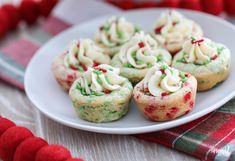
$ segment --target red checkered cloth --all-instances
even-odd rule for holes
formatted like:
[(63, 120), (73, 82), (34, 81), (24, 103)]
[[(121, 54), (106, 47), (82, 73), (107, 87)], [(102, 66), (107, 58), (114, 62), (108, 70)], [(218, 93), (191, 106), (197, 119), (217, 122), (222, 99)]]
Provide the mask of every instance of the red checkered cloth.
[[(212, 161), (213, 160), (218, 161), (235, 160), (235, 110), (234, 105), (235, 101), (233, 100), (222, 107), (220, 109), (201, 118), (184, 125), (167, 130), (145, 134), (140, 134), (135, 136), (146, 141), (155, 142), (180, 151), (193, 156), (202, 160)], [(38, 36), (34, 35), (34, 41), (30, 39), (20, 38), (17, 40), (11, 42), (0, 49), (0, 78), (13, 85), (23, 90), (23, 79), (25, 67), (35, 52), (40, 46), (40, 44), (36, 44), (35, 40), (39, 40), (43, 36), (49, 38), (55, 35), (74, 24), (84, 20), (79, 18), (73, 23), (68, 19), (64, 20), (60, 12), (62, 4), (55, 9), (52, 15), (44, 24), (38, 35)], [(99, 8), (106, 7), (106, 11), (97, 13), (98, 16), (110, 12), (114, 13), (120, 11), (117, 9), (108, 7), (98, 2), (94, 2), (86, 1), (96, 6), (99, 5)], [(62, 0), (63, 5), (68, 5), (71, 9), (67, 15), (74, 15), (75, 12), (72, 4)], [(82, 0), (73, 0), (83, 4)]]

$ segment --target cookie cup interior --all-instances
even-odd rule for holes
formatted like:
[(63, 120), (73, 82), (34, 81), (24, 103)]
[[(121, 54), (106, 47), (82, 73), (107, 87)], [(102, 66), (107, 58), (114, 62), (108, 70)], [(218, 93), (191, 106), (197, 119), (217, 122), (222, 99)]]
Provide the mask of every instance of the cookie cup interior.
[(131, 83), (127, 80), (126, 80), (122, 87), (119, 90), (111, 92), (111, 93), (100, 96), (91, 95), (89, 96), (85, 96), (81, 94), (80, 90), (76, 89), (76, 87), (77, 81), (74, 82), (69, 92), (69, 95), (72, 101), (74, 107), (79, 117), (82, 119), (92, 122), (100, 123), (101, 122), (109, 122), (120, 119), (123, 116), (128, 112), (128, 107), (132, 94), (132, 92), (133, 88)]
[(181, 51), (175, 55), (175, 56), (172, 63), (172, 67), (176, 68), (180, 70), (191, 74), (195, 76), (198, 82), (198, 91), (203, 91), (208, 90), (212, 88), (219, 83), (225, 80), (228, 76), (230, 67), (231, 59), (230, 50), (226, 48), (218, 55), (216, 59), (205, 65), (201, 65), (193, 64), (192, 63), (186, 64), (181, 62), (177, 62), (177, 60), (183, 58), (183, 52)]
[(118, 54), (114, 56), (111, 61), (111, 65), (115, 67), (120, 68), (120, 75), (122, 75), (124, 77), (128, 78), (129, 80), (130, 81), (135, 84), (141, 81), (144, 77), (149, 69), (149, 68), (140, 69), (124, 67), (120, 59), (119, 58)]
[(182, 88), (176, 92), (168, 95), (166, 96), (157, 96), (157, 97), (150, 95), (146, 95), (143, 91), (143, 81), (142, 81), (136, 85), (133, 92), (135, 101), (139, 110), (147, 119), (155, 121), (163, 121), (172, 120), (187, 113), (191, 111), (194, 106), (196, 97), (197, 83), (195, 77), (191, 76), (186, 80), (188, 81), (184, 83)]
[(73, 70), (69, 68), (64, 65), (64, 60), (65, 54), (61, 54), (54, 59), (52, 63), (51, 69), (57, 81), (60, 85), (63, 90), (68, 91), (69, 91), (70, 88), (73, 82), (83, 74), (84, 73), (77, 70)]

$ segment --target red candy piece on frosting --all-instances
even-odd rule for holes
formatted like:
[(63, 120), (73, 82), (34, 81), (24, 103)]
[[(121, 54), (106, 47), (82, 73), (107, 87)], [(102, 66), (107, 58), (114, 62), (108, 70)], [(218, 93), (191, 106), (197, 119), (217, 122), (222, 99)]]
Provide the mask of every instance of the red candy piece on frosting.
[(188, 9), (197, 10), (202, 10), (202, 6), (200, 0), (181, 0), (180, 5), (180, 7)]
[(15, 6), (11, 4), (4, 4), (2, 7), (2, 9), (6, 14), (9, 21), (10, 19), (9, 24), (9, 28), (12, 29), (16, 28), (20, 20), (20, 14), (19, 9)]
[(36, 156), (35, 161), (64, 161), (69, 158), (71, 158), (71, 154), (70, 153), (65, 147), (59, 145), (53, 144), (55, 145), (51, 145), (45, 146), (39, 150)]
[(5, 118), (0, 117), (0, 136), (9, 128), (15, 126), (15, 124), (11, 121)]
[(222, 13), (224, 9), (223, 0), (201, 0), (203, 7), (204, 11), (211, 14), (216, 15), (218, 15)]
[(46, 141), (38, 137), (31, 137), (33, 138), (29, 138), (23, 141), (17, 148), (14, 155), (14, 160), (12, 161), (34, 161), (37, 153), (41, 148), (47, 145), (48, 145)]
[(41, 0), (41, 2), (39, 2), (39, 9), (42, 16), (47, 17), (48, 17), (48, 16), (52, 10), (55, 5), (57, 4), (58, 0)]
[(5, 161), (13, 161), (13, 157), (16, 149), (21, 142), (30, 137), (34, 137), (33, 136), (32, 132), (27, 129), (23, 127), (19, 127), (15, 126), (8, 129), (1, 135), (0, 140), (0, 159), (4, 160)]
[(64, 161), (85, 161), (83, 159), (75, 158), (70, 158), (66, 160)]
[(36, 21), (39, 16), (39, 7), (37, 2), (33, 0), (23, 0), (21, 3), (20, 8), (21, 18), (26, 21), (27, 24), (32, 24)]

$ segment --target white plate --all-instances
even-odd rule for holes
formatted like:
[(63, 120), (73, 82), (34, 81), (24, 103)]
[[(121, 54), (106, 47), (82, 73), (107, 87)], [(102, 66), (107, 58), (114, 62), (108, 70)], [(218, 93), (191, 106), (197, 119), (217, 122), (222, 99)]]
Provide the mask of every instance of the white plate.
[[(218, 108), (232, 98), (235, 94), (235, 59), (232, 59), (230, 75), (227, 80), (215, 88), (207, 92), (198, 93), (196, 101), (196, 105), (192, 112), (184, 116), (174, 120), (165, 122), (154, 122), (146, 120), (139, 112), (135, 105), (131, 102), (129, 113), (124, 117), (117, 121), (109, 123), (92, 123), (82, 120), (77, 116), (68, 96), (64, 91), (62, 91), (52, 74), (51, 69), (51, 63), (54, 58), (63, 51), (66, 46), (70, 41), (70, 40), (83, 37), (84, 38), (88, 37), (93, 38), (95, 32), (99, 25), (111, 16), (105, 16), (74, 27), (60, 34), (51, 40), (42, 47), (33, 58), (28, 66), (25, 77), (25, 87), (27, 95), (37, 108), (43, 113), (52, 119), (63, 124), (79, 129), (95, 132), (117, 134), (132, 134), (156, 131), (166, 129), (180, 125), (196, 119)], [(205, 35), (213, 40), (226, 44), (232, 51), (235, 51), (234, 38), (235, 40), (235, 28), (227, 22), (221, 19), (202, 13), (184, 10), (180, 10), (181, 13), (199, 23), (202, 27), (205, 33)], [(156, 20), (164, 9), (152, 9), (148, 10), (139, 10), (117, 14), (125, 17), (130, 21), (138, 25), (147, 32), (151, 30)]]

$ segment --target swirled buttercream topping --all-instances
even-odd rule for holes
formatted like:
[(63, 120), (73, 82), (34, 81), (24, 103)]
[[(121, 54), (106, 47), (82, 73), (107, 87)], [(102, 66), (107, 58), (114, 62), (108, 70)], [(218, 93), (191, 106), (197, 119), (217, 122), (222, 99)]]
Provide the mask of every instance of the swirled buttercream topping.
[(187, 38), (189, 38), (194, 34), (193, 32), (194, 26), (194, 22), (186, 18), (178, 12), (174, 10), (172, 10), (170, 11), (164, 12), (161, 16), (154, 29), (154, 36), (158, 42), (162, 43), (160, 44), (171, 43), (180, 42)]
[(116, 90), (119, 90), (122, 86), (123, 84), (126, 80), (127, 79), (119, 75), (120, 71), (119, 68), (115, 68), (109, 65), (105, 64), (102, 64), (93, 68), (88, 68), (88, 69), (83, 75), (83, 76), (78, 79), (77, 84), (77, 89), (79, 89), (83, 95), (94, 95), (98, 96), (106, 94)]
[(83, 39), (76, 41), (77, 40), (72, 41), (68, 49), (64, 59), (64, 65), (69, 68), (76, 70), (83, 71), (87, 70), (88, 67), (90, 67), (94, 66), (98, 64), (109, 63), (110, 59), (109, 56), (108, 56), (103, 53), (103, 49), (99, 48), (92, 40), (88, 39)]
[(127, 67), (141, 69), (149, 67), (151, 67), (157, 62), (165, 62), (170, 65), (172, 58), (170, 54), (167, 50), (160, 48), (158, 48), (157, 42), (149, 35), (144, 34), (143, 32), (139, 32), (134, 35), (132, 39), (122, 46), (122, 47), (119, 52), (119, 57), (124, 67)]
[(100, 43), (107, 47), (113, 47), (121, 45), (131, 39), (131, 38), (137, 30), (137, 29), (133, 24), (129, 22), (123, 17), (113, 17), (106, 21), (105, 24), (100, 27), (96, 34), (96, 42)]
[(176, 92), (180, 89), (182, 88), (182, 84), (187, 81), (188, 74), (186, 74), (177, 70), (166, 65), (155, 65), (148, 71), (143, 81), (144, 91), (148, 94), (155, 96), (165, 96), (172, 93)]
[(212, 61), (215, 60), (223, 49), (223, 47), (217, 45), (209, 39), (202, 37), (192, 37), (191, 40), (189, 40), (184, 43), (182, 52), (184, 53), (183, 58), (179, 60), (176, 61), (186, 63), (191, 63), (200, 65), (204, 65), (207, 64)]

